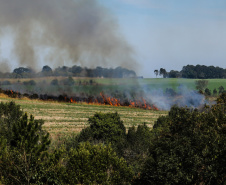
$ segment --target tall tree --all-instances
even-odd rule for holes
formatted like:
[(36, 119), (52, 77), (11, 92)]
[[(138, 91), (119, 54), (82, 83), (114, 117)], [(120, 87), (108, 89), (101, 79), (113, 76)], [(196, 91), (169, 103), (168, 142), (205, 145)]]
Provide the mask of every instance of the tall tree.
[(159, 75), (164, 77), (162, 78), (166, 78), (167, 77), (167, 73), (165, 69), (164, 68), (160, 68), (159, 74), (161, 74)]
[(156, 69), (155, 71), (154, 69), (154, 72), (156, 76), (156, 79), (157, 77), (159, 73), (160, 72)]

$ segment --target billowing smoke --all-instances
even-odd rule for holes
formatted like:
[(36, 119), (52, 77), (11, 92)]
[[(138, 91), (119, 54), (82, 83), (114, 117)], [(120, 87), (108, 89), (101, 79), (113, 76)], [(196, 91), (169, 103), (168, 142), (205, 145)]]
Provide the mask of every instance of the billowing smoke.
[(45, 63), (55, 67), (64, 65), (64, 61), (67, 64), (78, 64), (82, 66), (93, 67), (100, 65), (110, 67), (120, 66), (130, 68), (137, 66), (133, 58), (133, 52), (131, 48), (121, 35), (116, 21), (113, 16), (109, 13), (107, 9), (102, 6), (95, 0), (0, 0), (0, 39), (6, 30), (11, 32), (13, 40), (13, 50), (12, 52), (18, 61), (19, 66), (26, 66), (38, 69), (41, 67), (40, 61), (41, 59), (45, 61)]
[(146, 97), (146, 101), (148, 102), (152, 102), (157, 107), (162, 110), (170, 110), (171, 107), (175, 105), (181, 107), (195, 108), (199, 108), (205, 104), (209, 104), (211, 102), (208, 102), (205, 98), (205, 96), (201, 94), (194, 90), (189, 89), (185, 86), (179, 86), (177, 89), (177, 93), (176, 91), (174, 95), (170, 94), (168, 94), (162, 89), (154, 89), (148, 90), (144, 88), (144, 96)]

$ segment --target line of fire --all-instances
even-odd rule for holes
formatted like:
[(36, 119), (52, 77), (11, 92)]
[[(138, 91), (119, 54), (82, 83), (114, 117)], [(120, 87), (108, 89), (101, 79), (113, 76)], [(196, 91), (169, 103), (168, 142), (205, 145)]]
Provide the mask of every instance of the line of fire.
[(49, 100), (61, 102), (76, 103), (83, 103), (101, 105), (120, 106), (135, 108), (140, 108), (148, 110), (153, 110), (157, 111), (159, 110), (155, 105), (148, 103), (147, 102), (144, 98), (140, 98), (139, 100), (132, 100), (126, 99), (122, 100), (109, 96), (105, 95), (102, 91), (99, 96), (93, 97), (95, 96), (81, 97), (83, 96), (70, 97), (66, 95), (61, 95), (57, 96), (44, 94), (37, 95), (39, 94), (31, 94), (16, 92), (12, 90), (4, 90), (0, 89), (0, 93), (4, 94), (12, 98), (21, 98), (25, 97), (31, 99), (37, 99), (45, 101), (51, 101)]

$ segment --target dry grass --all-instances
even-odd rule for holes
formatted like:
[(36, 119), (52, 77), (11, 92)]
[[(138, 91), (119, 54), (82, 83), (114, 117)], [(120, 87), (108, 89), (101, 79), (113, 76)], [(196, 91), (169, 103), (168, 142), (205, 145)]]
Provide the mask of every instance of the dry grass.
[(62, 103), (51, 101), (32, 100), (26, 99), (16, 99), (8, 98), (7, 96), (0, 94), (0, 101), (2, 102), (15, 101), (15, 103), (20, 105), (24, 112), (26, 112), (35, 116), (35, 119), (42, 119), (45, 121), (44, 128), (54, 137), (57, 135), (67, 135), (71, 133), (78, 133), (84, 128), (88, 126), (88, 118), (92, 116), (97, 112), (107, 113), (108, 112), (118, 112), (124, 124), (127, 128), (130, 126), (136, 126), (145, 122), (146, 122), (148, 126), (152, 127), (154, 123), (159, 116), (166, 115), (168, 111), (156, 111), (125, 107), (116, 107), (104, 105), (92, 105), (84, 104), (66, 103)]

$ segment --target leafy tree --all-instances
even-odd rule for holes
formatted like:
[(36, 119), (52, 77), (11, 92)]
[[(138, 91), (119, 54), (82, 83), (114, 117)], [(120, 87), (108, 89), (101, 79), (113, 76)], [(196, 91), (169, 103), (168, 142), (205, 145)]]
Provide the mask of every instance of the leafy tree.
[(205, 94), (208, 96), (211, 96), (211, 92), (207, 87), (205, 90)]
[(20, 67), (15, 69), (14, 69), (13, 73), (21, 74), (24, 73), (32, 73), (33, 71), (33, 70), (29, 68)]
[(171, 78), (177, 78), (181, 77), (181, 75), (179, 71), (172, 70), (168, 73), (168, 77)]
[(151, 143), (152, 135), (150, 128), (144, 123), (145, 124), (139, 125), (138, 124), (137, 130), (134, 126), (129, 128), (128, 130), (127, 139), (127, 145), (124, 149), (124, 151), (123, 156), (130, 165), (132, 165), (135, 172), (138, 173), (140, 172), (147, 158), (149, 152), (148, 149)]
[(216, 87), (213, 91), (213, 95), (216, 96), (217, 96), (217, 92)]
[(173, 107), (170, 111), (168, 116), (159, 118), (154, 126), (152, 131), (154, 137), (152, 140), (149, 151), (150, 153), (149, 157), (142, 172), (137, 184), (224, 184), (226, 177), (225, 173), (226, 169), (226, 161), (225, 157), (226, 151), (226, 130), (225, 126), (226, 120), (225, 104), (217, 104), (209, 108), (207, 107), (204, 112), (200, 112), (197, 110), (192, 110), (184, 108)]
[(225, 87), (221, 86), (217, 89), (219, 89), (219, 94), (223, 93), (224, 92), (224, 88)]
[(195, 80), (196, 88), (197, 90), (202, 91), (208, 86), (208, 80), (197, 80), (196, 82)]
[(51, 72), (52, 74), (52, 70), (48, 65), (45, 65), (44, 67), (43, 65), (42, 72)]
[(83, 130), (82, 131), (80, 135), (78, 137), (79, 142), (84, 141), (90, 141), (95, 140), (98, 142), (103, 142), (115, 144), (122, 140), (124, 140), (126, 135), (126, 131), (125, 127), (120, 119), (119, 113), (115, 112), (117, 113), (105, 113), (107, 114), (101, 113), (96, 113), (94, 116), (89, 118), (88, 121), (90, 125), (90, 126)]
[(166, 78), (167, 76), (167, 72), (164, 68), (160, 68), (159, 75), (162, 76), (164, 77), (162, 78)]
[(155, 71), (154, 69), (154, 72), (156, 76), (156, 79), (157, 77), (159, 73), (160, 72), (156, 69)]
[(88, 141), (87, 143), (83, 143), (79, 144), (77, 148), (70, 151), (69, 155), (69, 159), (66, 165), (66, 170), (68, 174), (68, 183), (71, 184), (127, 184), (131, 181), (133, 173), (131, 167), (128, 166), (126, 162), (123, 158), (119, 158), (113, 150), (110, 145), (106, 146), (102, 144), (95, 145), (91, 145)]
[(43, 66), (41, 73), (41, 76), (53, 76), (53, 71), (48, 65), (44, 65), (46, 66)]

